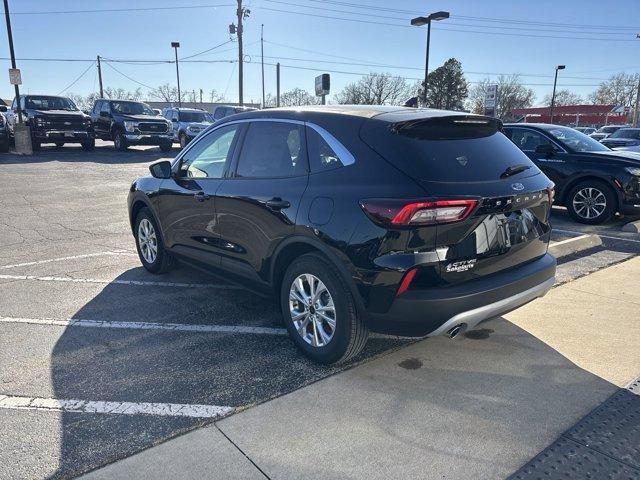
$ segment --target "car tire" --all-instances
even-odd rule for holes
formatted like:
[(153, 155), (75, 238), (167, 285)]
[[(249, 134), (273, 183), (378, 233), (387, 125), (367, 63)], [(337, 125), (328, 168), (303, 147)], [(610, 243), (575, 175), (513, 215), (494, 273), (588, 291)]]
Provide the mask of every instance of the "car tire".
[(114, 148), (119, 151), (126, 151), (128, 147), (127, 139), (126, 138), (121, 130), (117, 130), (115, 131), (113, 140), (114, 142)]
[[(285, 324), (291, 338), (300, 351), (315, 362), (326, 364), (343, 363), (351, 359), (361, 352), (365, 345), (368, 337), (368, 330), (363, 320), (357, 311), (355, 301), (346, 282), (338, 270), (321, 254), (312, 253), (303, 255), (295, 259), (286, 270), (280, 287), (281, 307)], [(318, 292), (317, 301), (313, 303), (308, 301), (312, 291), (311, 282), (317, 286), (321, 285), (317, 281), (322, 282), (326, 290), (315, 288)], [(307, 303), (301, 302), (300, 287), (305, 291)], [(320, 316), (319, 312), (316, 308), (324, 310), (324, 317)], [(333, 327), (326, 319), (333, 319)], [(306, 316), (300, 319), (301, 314)], [(297, 324), (295, 318), (299, 318)]]
[(151, 211), (147, 208), (143, 208), (137, 215), (134, 225), (134, 235), (136, 242), (136, 248), (141, 262), (145, 269), (154, 274), (161, 274), (170, 271), (174, 265), (173, 257), (165, 250), (160, 229)]
[(610, 219), (616, 211), (616, 196), (614, 191), (608, 184), (603, 181), (597, 180), (585, 180), (575, 185), (569, 192), (565, 202), (569, 213), (573, 219), (581, 223), (588, 224), (600, 224)]
[(171, 142), (166, 142), (168, 143), (161, 143), (159, 147), (162, 152), (168, 152), (172, 150), (173, 146)]
[(81, 143), (82, 149), (86, 151), (90, 151), (94, 150), (95, 146), (95, 139), (91, 139)]
[(185, 133), (180, 133), (179, 138), (180, 147), (183, 149), (186, 147), (189, 142)]

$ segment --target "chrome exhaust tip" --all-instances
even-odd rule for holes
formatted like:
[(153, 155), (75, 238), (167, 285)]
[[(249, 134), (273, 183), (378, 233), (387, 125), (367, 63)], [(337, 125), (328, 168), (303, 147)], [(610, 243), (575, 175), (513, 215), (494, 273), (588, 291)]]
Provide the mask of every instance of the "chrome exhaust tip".
[(466, 331), (467, 325), (463, 323), (455, 326), (449, 330), (447, 331), (446, 335), (451, 339), (452, 339), (456, 337), (461, 333), (465, 333), (463, 332)]

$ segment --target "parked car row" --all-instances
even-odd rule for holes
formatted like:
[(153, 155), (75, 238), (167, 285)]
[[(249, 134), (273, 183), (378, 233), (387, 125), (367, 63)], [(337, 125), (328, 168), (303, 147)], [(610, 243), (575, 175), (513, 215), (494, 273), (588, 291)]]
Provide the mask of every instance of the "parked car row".
[(163, 151), (170, 151), (174, 142), (179, 142), (183, 148), (198, 134), (217, 119), (249, 109), (249, 107), (217, 106), (213, 114), (199, 109), (167, 108), (162, 112), (153, 109), (143, 102), (125, 100), (103, 99), (96, 100), (91, 110), (86, 113), (82, 111), (67, 97), (44, 95), (21, 95), (19, 100), (15, 98), (10, 110), (4, 115), (0, 114), (0, 149), (3, 149), (3, 130), (7, 139), (14, 136), (14, 130), (18, 120), (18, 101), (24, 122), (31, 128), (32, 143), (34, 150), (38, 150), (41, 144), (53, 143), (60, 147), (67, 143), (81, 144), (84, 150), (92, 150), (95, 145), (95, 139), (113, 141), (116, 149), (122, 151), (133, 145), (157, 145)]

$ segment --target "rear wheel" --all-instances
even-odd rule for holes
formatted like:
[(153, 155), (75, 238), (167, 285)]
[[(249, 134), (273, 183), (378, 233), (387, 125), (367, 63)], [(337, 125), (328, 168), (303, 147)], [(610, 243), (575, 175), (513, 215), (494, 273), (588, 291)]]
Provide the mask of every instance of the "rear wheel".
[(169, 253), (165, 250), (160, 233), (160, 231), (154, 218), (149, 209), (143, 208), (138, 214), (134, 226), (134, 233), (136, 240), (136, 247), (141, 262), (146, 270), (156, 274), (164, 273), (170, 270), (173, 266), (173, 260)]
[(286, 271), (281, 286), (281, 307), (286, 327), (293, 342), (306, 356), (317, 362), (325, 364), (346, 362), (361, 352), (368, 338), (368, 330), (356, 309), (355, 302), (348, 286), (336, 268), (322, 256), (318, 254), (306, 254), (294, 260)]
[(128, 144), (126, 138), (121, 130), (117, 130), (114, 135), (114, 139), (113, 140), (115, 149), (119, 151), (123, 151), (127, 150), (128, 146)]
[(616, 203), (615, 193), (611, 187), (604, 182), (599, 180), (586, 180), (574, 186), (569, 193), (566, 202), (568, 211), (573, 218), (580, 223), (591, 224), (598, 224), (607, 221), (615, 213)]

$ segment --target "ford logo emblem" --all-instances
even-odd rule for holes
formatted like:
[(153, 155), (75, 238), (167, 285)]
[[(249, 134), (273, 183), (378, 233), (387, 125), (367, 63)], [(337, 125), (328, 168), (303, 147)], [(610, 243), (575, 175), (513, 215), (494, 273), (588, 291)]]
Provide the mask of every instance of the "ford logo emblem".
[(524, 186), (522, 183), (513, 183), (511, 186), (512, 189), (516, 191), (520, 191), (524, 190), (525, 187)]

